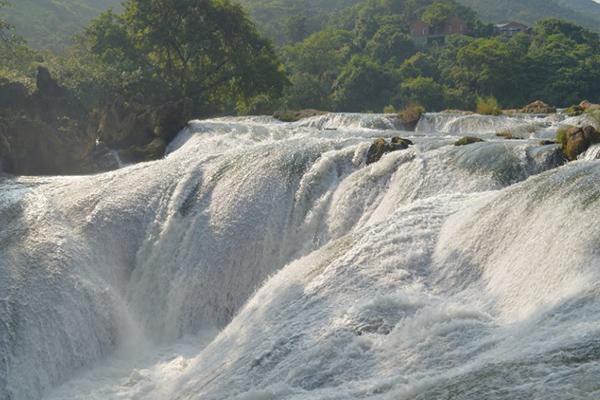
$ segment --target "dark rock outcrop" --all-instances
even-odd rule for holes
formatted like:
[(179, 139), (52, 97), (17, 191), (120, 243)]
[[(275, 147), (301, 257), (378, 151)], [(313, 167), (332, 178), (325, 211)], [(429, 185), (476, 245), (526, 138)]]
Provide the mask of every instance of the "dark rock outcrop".
[(586, 151), (591, 145), (600, 143), (600, 133), (592, 126), (587, 126), (583, 127), (572, 127), (559, 131), (558, 140), (562, 144), (562, 149), (568, 160), (576, 160), (578, 155), (579, 155)]
[(368, 165), (379, 161), (384, 154), (395, 151), (407, 149), (410, 145), (414, 145), (412, 141), (398, 137), (393, 137), (389, 143), (383, 138), (376, 139), (370, 147), (367, 153), (367, 157), (366, 164)]
[(193, 112), (193, 103), (189, 98), (157, 106), (145, 106), (119, 99), (100, 111), (89, 112), (67, 89), (60, 86), (52, 77), (46, 68), (39, 67), (37, 78), (37, 90), (30, 94), (24, 85), (0, 79), (0, 166), (4, 172), (26, 175), (43, 175), (93, 173), (118, 168), (120, 164), (115, 156), (116, 151), (121, 151), (124, 162), (136, 162), (162, 158), (167, 145), (187, 123)]
[(484, 140), (478, 137), (467, 136), (461, 138), (454, 143), (455, 146), (462, 146), (471, 144), (475, 143), (484, 142)]
[(543, 102), (544, 101), (537, 100), (527, 105), (519, 111), (523, 113), (544, 114), (549, 114), (556, 113), (556, 108)]

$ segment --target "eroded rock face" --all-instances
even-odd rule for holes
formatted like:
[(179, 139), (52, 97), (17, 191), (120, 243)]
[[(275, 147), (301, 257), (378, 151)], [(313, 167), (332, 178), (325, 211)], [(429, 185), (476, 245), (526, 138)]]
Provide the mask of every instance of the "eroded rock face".
[(384, 154), (395, 151), (407, 149), (410, 145), (414, 145), (412, 141), (398, 137), (393, 137), (389, 143), (383, 138), (376, 139), (370, 147), (367, 153), (367, 157), (366, 164), (368, 165), (379, 161)]
[(93, 129), (89, 129), (86, 120), (80, 120), (83, 108), (74, 98), (51, 77), (47, 69), (40, 67), (38, 71), (37, 90), (30, 95), (24, 86), (18, 83), (6, 83), (0, 86), (0, 158), (4, 172), (28, 175), (80, 173), (80, 167), (93, 150), (95, 145), (95, 134)]
[(22, 115), (3, 116), (0, 131), (0, 155), (3, 170), (7, 172), (28, 175), (66, 174), (81, 170), (82, 165), (94, 149), (95, 145), (94, 135), (77, 121), (67, 117), (62, 117), (49, 121), (20, 114)]
[(549, 114), (556, 113), (556, 108), (553, 106), (547, 104), (542, 101), (538, 100), (531, 103), (526, 106), (522, 109), (520, 111), (524, 113), (543, 114)]

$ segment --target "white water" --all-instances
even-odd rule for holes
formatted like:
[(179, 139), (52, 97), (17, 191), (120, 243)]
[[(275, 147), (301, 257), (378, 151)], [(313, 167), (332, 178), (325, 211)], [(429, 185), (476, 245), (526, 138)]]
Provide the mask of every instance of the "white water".
[[(440, 115), (428, 115), (414, 134), (395, 131), (397, 124), (390, 116), (338, 114), (287, 124), (260, 117), (197, 121), (178, 136), (165, 160), (131, 166), (98, 176), (42, 178), (0, 178), (0, 398), (14, 400), (165, 399), (591, 399), (600, 398), (600, 226), (596, 218), (600, 195), (600, 161), (581, 160), (558, 168), (557, 146), (540, 146), (536, 138), (553, 136), (561, 120), (545, 119)], [(365, 167), (366, 152), (374, 137), (409, 136), (416, 146), (384, 156), (380, 161)], [(505, 140), (494, 137), (497, 129), (515, 129), (527, 125), (528, 140)], [(453, 146), (456, 134), (485, 136), (487, 142), (461, 147)]]

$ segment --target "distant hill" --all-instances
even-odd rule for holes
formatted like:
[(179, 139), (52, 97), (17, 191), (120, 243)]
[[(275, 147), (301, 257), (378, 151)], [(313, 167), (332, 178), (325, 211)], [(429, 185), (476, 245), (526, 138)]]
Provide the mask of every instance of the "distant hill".
[[(287, 41), (290, 27), (300, 16), (304, 17), (304, 28), (310, 33), (322, 29), (325, 25), (339, 21), (338, 15), (342, 14), (354, 5), (365, 3), (369, 0), (237, 0), (248, 9), (262, 32), (277, 42)], [(458, 2), (473, 9), (486, 22), (499, 22), (505, 20), (514, 20), (532, 25), (538, 20), (550, 17), (566, 19), (595, 30), (600, 30), (600, 5), (592, 0), (458, 0)]]
[(600, 5), (592, 0), (459, 0), (459, 2), (471, 8), (478, 13), (483, 20), (490, 22), (494, 22), (504, 20), (513, 20), (529, 24), (534, 24), (537, 20), (548, 17), (554, 17), (569, 20), (577, 23), (583, 26), (596, 30), (600, 30)]
[(60, 50), (69, 44), (74, 34), (80, 31), (86, 24), (90, 20), (109, 8), (119, 8), (122, 0), (9, 0), (10, 5), (1, 11), (7, 15), (7, 20), (15, 26), (17, 32), (28, 40), (33, 47), (44, 49)]

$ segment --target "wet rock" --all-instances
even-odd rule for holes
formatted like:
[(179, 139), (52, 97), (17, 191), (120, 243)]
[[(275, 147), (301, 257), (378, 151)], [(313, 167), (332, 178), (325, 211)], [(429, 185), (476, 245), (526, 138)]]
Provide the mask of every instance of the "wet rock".
[(367, 153), (367, 157), (366, 164), (368, 165), (379, 161), (384, 154), (395, 151), (407, 149), (410, 145), (414, 145), (412, 141), (398, 137), (393, 137), (389, 143), (383, 138), (376, 139), (370, 147)]
[(288, 110), (276, 111), (273, 115), (274, 118), (280, 121), (285, 122), (295, 122), (305, 118), (307, 118), (327, 114), (327, 112), (319, 110), (311, 109), (307, 109), (303, 110)]
[(543, 114), (547, 114), (556, 113), (556, 108), (545, 103), (542, 101), (538, 100), (529, 104), (520, 110), (523, 113)]
[(182, 129), (184, 129), (189, 121), (193, 116), (193, 101), (187, 97), (178, 101), (165, 103), (154, 110), (153, 115), (154, 135), (165, 140), (166, 142), (170, 142)]
[(467, 136), (461, 138), (453, 144), (456, 146), (462, 146), (480, 142), (484, 142), (484, 140), (478, 137)]
[(558, 143), (556, 141), (548, 140), (542, 140), (538, 143), (542, 146), (553, 145)]
[(569, 117), (573, 117), (578, 116), (584, 113), (586, 111), (579, 105), (573, 105), (566, 109), (565, 112)]
[(124, 162), (131, 163), (141, 162), (155, 160), (162, 158), (166, 152), (167, 142), (161, 138), (155, 138), (148, 144), (141, 146), (133, 146), (118, 153)]
[(581, 154), (587, 150), (592, 144), (600, 143), (600, 133), (592, 126), (586, 126), (584, 127), (576, 127), (564, 128), (558, 132), (558, 141), (562, 144), (562, 149), (568, 160), (575, 160), (579, 154)]

